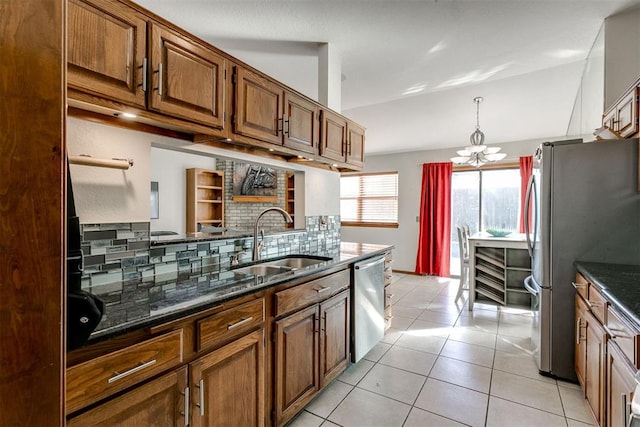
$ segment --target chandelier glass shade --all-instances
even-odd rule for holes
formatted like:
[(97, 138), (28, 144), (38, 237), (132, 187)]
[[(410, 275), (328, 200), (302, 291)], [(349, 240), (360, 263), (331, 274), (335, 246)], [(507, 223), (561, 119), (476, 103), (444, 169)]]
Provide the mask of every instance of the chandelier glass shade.
[(489, 147), (483, 144), (485, 137), (479, 126), (479, 105), (483, 98), (481, 97), (477, 97), (473, 99), (476, 104), (476, 126), (475, 130), (470, 137), (470, 145), (461, 150), (456, 151), (457, 155), (450, 159), (454, 164), (459, 165), (468, 164), (477, 167), (479, 167), (486, 163), (498, 161), (503, 159), (506, 157), (506, 153), (500, 153), (501, 147)]

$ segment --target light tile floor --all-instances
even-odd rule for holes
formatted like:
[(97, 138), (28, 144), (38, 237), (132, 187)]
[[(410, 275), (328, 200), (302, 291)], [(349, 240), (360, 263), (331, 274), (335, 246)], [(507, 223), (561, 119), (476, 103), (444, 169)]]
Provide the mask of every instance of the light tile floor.
[(289, 425), (295, 427), (335, 426), (354, 427), (464, 426), (592, 426), (592, 419), (585, 405), (579, 385), (540, 376), (531, 354), (530, 336), (532, 319), (530, 311), (476, 303), (472, 312), (467, 310), (466, 295), (455, 304), (454, 300), (458, 285), (457, 279), (394, 274), (391, 289), (394, 299), (392, 327), (386, 333), (384, 339), (359, 362), (351, 366), (307, 406)]

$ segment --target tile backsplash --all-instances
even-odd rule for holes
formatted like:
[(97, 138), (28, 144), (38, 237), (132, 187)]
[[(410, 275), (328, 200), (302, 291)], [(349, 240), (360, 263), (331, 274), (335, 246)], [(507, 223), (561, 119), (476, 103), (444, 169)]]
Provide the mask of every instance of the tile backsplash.
[[(251, 261), (253, 238), (247, 234), (242, 234), (236, 238), (211, 239), (206, 241), (156, 244), (151, 245), (149, 222), (130, 223), (82, 224), (81, 229), (84, 258), (84, 271), (82, 277), (82, 288), (87, 289), (98, 285), (117, 284), (133, 280), (139, 282), (176, 279), (180, 276), (190, 277), (196, 274), (217, 272), (221, 266), (226, 267), (230, 265), (232, 255), (245, 252), (239, 256), (240, 263)], [(338, 255), (340, 244), (340, 216), (306, 216), (306, 229), (270, 234), (265, 236), (261, 257), (268, 258), (292, 254), (315, 254), (334, 257)]]

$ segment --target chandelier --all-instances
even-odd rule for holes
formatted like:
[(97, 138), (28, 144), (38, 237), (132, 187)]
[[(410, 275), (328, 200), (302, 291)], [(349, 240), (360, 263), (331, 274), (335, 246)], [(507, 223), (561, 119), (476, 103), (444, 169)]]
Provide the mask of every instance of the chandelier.
[(458, 156), (453, 157), (450, 159), (454, 164), (459, 165), (468, 164), (477, 167), (479, 167), (486, 163), (501, 160), (506, 157), (506, 153), (500, 153), (501, 147), (489, 147), (484, 144), (484, 133), (480, 130), (479, 121), (479, 104), (483, 101), (483, 97), (475, 97), (473, 101), (476, 103), (476, 124), (475, 131), (471, 134), (470, 139), (471, 145), (466, 147), (462, 150), (457, 151)]

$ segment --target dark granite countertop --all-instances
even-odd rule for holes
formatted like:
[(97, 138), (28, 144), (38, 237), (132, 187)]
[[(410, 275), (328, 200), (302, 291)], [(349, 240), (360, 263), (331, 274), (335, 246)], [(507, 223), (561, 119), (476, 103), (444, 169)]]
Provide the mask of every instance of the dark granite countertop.
[(640, 265), (630, 265), (589, 262), (576, 262), (575, 264), (578, 271), (584, 275), (588, 280), (599, 288), (603, 294), (621, 314), (625, 316), (640, 329)]
[[(311, 275), (341, 265), (350, 264), (385, 252), (394, 247), (389, 245), (383, 245), (341, 242), (340, 248), (333, 253), (330, 260), (282, 274), (261, 277), (243, 273), (233, 272), (236, 268), (252, 264), (248, 263), (233, 268), (225, 267), (208, 271), (204, 268), (199, 274), (187, 273), (176, 273), (96, 286), (90, 290), (105, 302), (105, 312), (99, 325), (90, 337), (89, 342), (101, 341), (131, 331), (160, 324), (205, 310), (232, 298), (238, 297), (288, 281)], [(312, 256), (317, 254), (302, 254)]]

